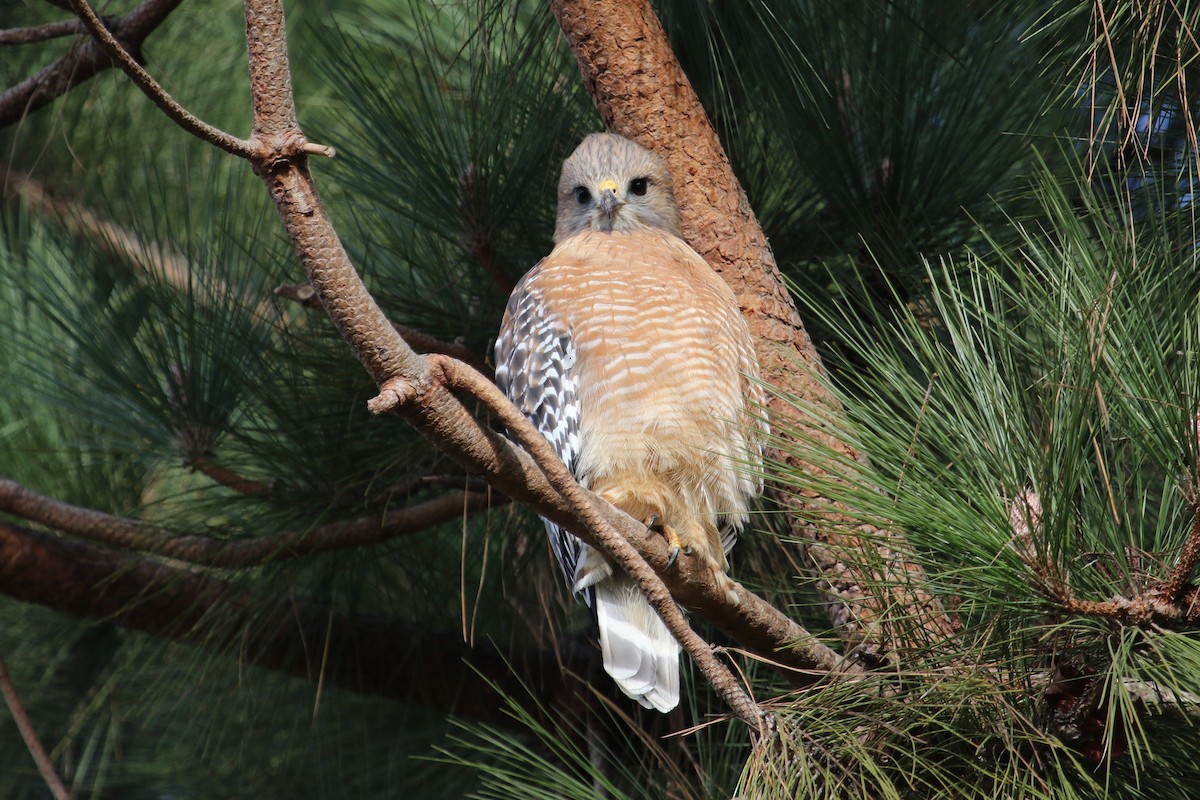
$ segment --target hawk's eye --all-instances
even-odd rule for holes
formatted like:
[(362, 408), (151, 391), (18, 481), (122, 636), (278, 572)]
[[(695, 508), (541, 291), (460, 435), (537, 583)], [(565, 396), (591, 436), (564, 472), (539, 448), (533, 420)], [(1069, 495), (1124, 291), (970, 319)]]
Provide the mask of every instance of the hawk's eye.
[(636, 196), (644, 196), (648, 189), (648, 179), (645, 177), (640, 177), (631, 180), (629, 184), (629, 192)]
[(574, 195), (577, 202), (582, 205), (588, 203), (591, 199), (591, 195), (587, 188), (578, 185), (574, 190)]

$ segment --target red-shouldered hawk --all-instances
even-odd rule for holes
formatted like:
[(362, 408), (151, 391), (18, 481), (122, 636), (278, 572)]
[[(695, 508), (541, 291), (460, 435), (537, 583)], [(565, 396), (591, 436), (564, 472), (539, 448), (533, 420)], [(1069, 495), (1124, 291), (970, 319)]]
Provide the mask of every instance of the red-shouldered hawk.
[[(496, 382), (551, 443), (581, 484), (709, 563), (716, 579), (727, 585), (726, 556), (762, 484), (759, 474), (764, 426), (750, 406), (764, 403), (752, 339), (732, 290), (681, 238), (670, 173), (663, 158), (616, 134), (592, 134), (564, 163), (559, 186), (554, 250), (523, 277), (510, 298), (496, 344)], [(644, 706), (666, 712), (679, 702), (679, 646), (631, 578), (573, 535), (546, 520), (550, 542), (570, 587), (595, 611), (605, 669), (624, 692)]]

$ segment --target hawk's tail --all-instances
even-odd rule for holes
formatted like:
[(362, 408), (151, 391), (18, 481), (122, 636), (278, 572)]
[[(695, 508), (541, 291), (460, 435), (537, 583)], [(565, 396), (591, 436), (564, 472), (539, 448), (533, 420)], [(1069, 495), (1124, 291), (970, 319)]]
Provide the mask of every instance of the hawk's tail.
[(680, 646), (632, 579), (617, 569), (611, 577), (595, 584), (594, 610), (598, 624), (605, 671), (612, 677), (623, 692), (647, 708), (654, 708), (664, 713), (674, 708), (679, 702), (679, 676)]

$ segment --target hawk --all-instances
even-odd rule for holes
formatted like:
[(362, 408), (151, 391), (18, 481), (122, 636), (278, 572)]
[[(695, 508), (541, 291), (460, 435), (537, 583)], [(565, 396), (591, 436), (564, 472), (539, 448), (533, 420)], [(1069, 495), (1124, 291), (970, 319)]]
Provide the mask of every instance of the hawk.
[[(558, 207), (553, 250), (522, 278), (510, 297), (495, 346), (497, 384), (553, 446), (579, 483), (699, 558), (730, 594), (726, 557), (761, 486), (760, 466), (765, 427), (752, 408), (764, 402), (752, 338), (732, 290), (682, 238), (670, 171), (662, 157), (616, 134), (591, 134), (564, 163), (558, 187)], [(594, 610), (606, 670), (623, 692), (647, 708), (670, 711), (679, 700), (679, 645), (633, 581), (595, 549), (546, 519), (550, 543), (570, 588)]]

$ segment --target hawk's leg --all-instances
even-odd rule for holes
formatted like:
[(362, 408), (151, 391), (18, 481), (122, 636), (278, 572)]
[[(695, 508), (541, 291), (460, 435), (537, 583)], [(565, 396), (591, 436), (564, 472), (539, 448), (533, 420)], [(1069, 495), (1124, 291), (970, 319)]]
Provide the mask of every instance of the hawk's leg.
[(643, 522), (647, 529), (663, 535), (672, 548), (665, 570), (669, 570), (674, 566), (683, 547), (681, 540), (677, 532), (671, 527), (661, 522), (659, 514), (655, 512), (650, 514)]

